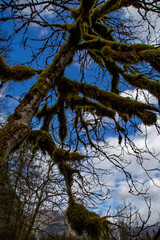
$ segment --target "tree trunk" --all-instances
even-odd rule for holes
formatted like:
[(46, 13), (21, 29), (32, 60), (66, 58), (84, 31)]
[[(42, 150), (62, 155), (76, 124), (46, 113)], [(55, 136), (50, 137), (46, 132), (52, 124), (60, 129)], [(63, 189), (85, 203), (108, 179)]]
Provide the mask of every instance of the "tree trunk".
[(15, 110), (14, 114), (9, 119), (7, 124), (0, 132), (0, 162), (6, 159), (10, 153), (12, 151), (25, 139), (28, 134), (29, 130), (29, 125), (39, 106), (43, 99), (47, 94), (55, 85), (56, 81), (60, 81), (60, 77), (63, 75), (65, 68), (71, 61), (75, 53), (75, 49), (71, 48), (67, 48), (64, 51), (64, 44), (60, 50), (52, 64), (47, 67), (41, 74), (38, 80), (26, 95), (19, 105)]

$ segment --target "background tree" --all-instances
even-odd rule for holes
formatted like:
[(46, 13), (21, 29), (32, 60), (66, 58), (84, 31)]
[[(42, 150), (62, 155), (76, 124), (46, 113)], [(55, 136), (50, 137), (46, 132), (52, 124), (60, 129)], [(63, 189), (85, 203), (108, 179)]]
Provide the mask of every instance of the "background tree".
[[(158, 73), (160, 69), (160, 53), (158, 40), (150, 44), (150, 34), (147, 38), (146, 44), (142, 44), (141, 39), (136, 32), (140, 26), (140, 22), (131, 21), (123, 16), (124, 10), (130, 6), (137, 9), (143, 21), (148, 23), (148, 33), (155, 24), (150, 22), (150, 15), (159, 14), (159, 5), (157, 1), (136, 1), (118, 0), (98, 1), (94, 0), (78, 1), (6, 1), (2, 0), (0, 8), (1, 14), (1, 21), (4, 25), (9, 24), (12, 28), (8, 40), (20, 39), (24, 47), (30, 49), (32, 54), (28, 64), (9, 66), (1, 55), (0, 58), (0, 77), (3, 85), (12, 80), (16, 82), (28, 80), (33, 77), (35, 82), (13, 113), (8, 119), (8, 123), (0, 130), (0, 159), (3, 166), (10, 154), (25, 143), (31, 143), (33, 154), (40, 150), (48, 155), (57, 166), (61, 175), (63, 176), (69, 201), (69, 205), (66, 214), (71, 227), (80, 235), (85, 231), (94, 239), (98, 239), (102, 232), (105, 238), (109, 237), (109, 221), (86, 209), (83, 205), (83, 198), (88, 197), (91, 201), (93, 195), (102, 200), (107, 196), (106, 185), (100, 181), (101, 172), (106, 173), (105, 169), (95, 169), (94, 159), (102, 157), (124, 172), (127, 181), (131, 192), (143, 193), (137, 188), (136, 181), (125, 168), (126, 164), (122, 154), (107, 154), (106, 150), (111, 147), (106, 140), (107, 134), (116, 134), (120, 145), (124, 139), (122, 150), (129, 151), (137, 160), (143, 168), (143, 154), (129, 137), (131, 133), (138, 131), (142, 134), (138, 124), (155, 125), (159, 131), (157, 120), (159, 112), (158, 104), (151, 104), (148, 97), (148, 92), (159, 100), (160, 86)], [(77, 80), (68, 78), (67, 71), (78, 61), (81, 77)], [(137, 90), (137, 99), (132, 99), (121, 96), (121, 92), (128, 89)], [(30, 30), (33, 24), (46, 31), (44, 35), (34, 37)], [(145, 95), (146, 103), (139, 102), (138, 97), (140, 90)], [(92, 69), (96, 77), (90, 78), (87, 74), (87, 69)], [(98, 193), (95, 184), (98, 180), (101, 188)], [(92, 182), (86, 177), (89, 172), (92, 176)], [(36, 127), (35, 116), (40, 120)], [(33, 63), (37, 61), (37, 67)], [(149, 176), (149, 171), (145, 171)]]

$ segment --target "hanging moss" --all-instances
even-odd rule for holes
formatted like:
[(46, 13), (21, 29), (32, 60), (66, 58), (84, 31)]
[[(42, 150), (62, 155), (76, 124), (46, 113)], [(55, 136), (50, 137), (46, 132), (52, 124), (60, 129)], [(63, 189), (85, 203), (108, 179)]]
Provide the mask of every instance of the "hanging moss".
[(100, 239), (101, 233), (101, 231), (104, 231), (109, 233), (109, 225), (108, 227), (109, 222), (103, 218), (100, 218), (97, 214), (86, 209), (82, 204), (74, 203), (72, 204), (70, 204), (67, 210), (66, 215), (69, 223), (71, 227), (77, 234), (81, 236), (83, 233), (87, 233), (93, 240), (95, 239), (96, 240)]
[(64, 176), (65, 180), (67, 183), (67, 184), (71, 190), (71, 188), (73, 183), (73, 177), (74, 173), (75, 173), (79, 174), (79, 170), (76, 169), (71, 167), (68, 163), (62, 162), (60, 163), (58, 163), (58, 167), (60, 171), (60, 173)]
[(36, 75), (36, 71), (33, 68), (20, 65), (18, 65), (11, 67), (8, 66), (1, 55), (0, 56), (0, 79), (1, 79), (3, 83), (7, 83), (6, 82), (11, 80), (16, 81), (21, 81), (26, 80)]
[(106, 40), (109, 40), (114, 41), (114, 39), (112, 35), (112, 32), (116, 31), (113, 29), (109, 29), (104, 25), (100, 22), (93, 23), (93, 28), (98, 35), (99, 36), (100, 36)]
[(64, 105), (64, 101), (62, 100), (60, 100), (58, 105), (57, 108), (57, 113), (59, 124), (59, 138), (61, 139), (62, 143), (63, 143), (67, 135), (68, 130), (67, 129), (67, 121), (65, 113)]
[(122, 70), (115, 62), (110, 59), (106, 59), (108, 58), (104, 59), (103, 58), (105, 65), (106, 68), (112, 76), (111, 85), (111, 91), (117, 94), (119, 94), (119, 89), (118, 87), (120, 79), (120, 74), (118, 73), (122, 72)]
[(41, 129), (42, 130), (50, 132), (49, 131), (49, 126), (52, 120), (55, 115), (56, 113), (57, 115), (57, 101), (53, 106), (49, 107), (48, 104), (49, 103), (45, 103), (41, 110), (37, 112), (36, 116), (40, 121), (42, 117), (43, 119), (44, 117), (43, 121), (43, 123)]
[[(157, 107), (139, 102), (135, 100), (130, 100), (132, 99), (122, 97), (112, 92), (105, 91), (100, 89), (96, 86), (85, 83), (84, 83), (73, 81), (67, 78), (62, 79), (65, 81), (65, 85), (69, 85), (66, 87), (72, 89), (72, 86), (74, 86), (74, 89), (78, 91), (84, 95), (85, 96), (93, 99), (97, 101), (103, 105), (108, 108), (116, 111), (120, 114), (126, 114), (130, 117), (135, 116), (140, 113), (138, 112), (144, 111), (144, 112), (148, 110), (150, 111), (154, 111), (159, 113), (159, 109)], [(155, 113), (152, 114), (155, 116)]]
[(34, 144), (35, 145), (37, 150), (39, 149), (43, 151), (42, 152), (46, 153), (47, 152), (52, 158), (52, 153), (56, 146), (51, 135), (47, 132), (42, 130), (35, 130), (31, 131), (28, 137), (28, 141)]
[(86, 158), (86, 156), (78, 153), (79, 152), (72, 152), (72, 153), (66, 150), (59, 148), (55, 148), (52, 154), (52, 159), (53, 159), (55, 163), (59, 163), (68, 161), (71, 162), (80, 161), (85, 158)]
[(104, 67), (104, 63), (100, 56), (97, 55), (95, 51), (92, 51), (88, 50), (87, 52), (91, 58), (92, 58), (94, 62), (98, 64), (100, 67)]
[(155, 113), (148, 111), (137, 111), (137, 113), (136, 113), (138, 117), (142, 120), (144, 124), (149, 126), (155, 124), (157, 120), (157, 117)]
[[(101, 117), (107, 117), (113, 119), (114, 119), (115, 115), (115, 112), (112, 110), (100, 104), (86, 98), (87, 97), (74, 96), (72, 95), (68, 97), (66, 101), (67, 105), (68, 106), (75, 110), (76, 109), (80, 107), (84, 110), (88, 111), (89, 112), (95, 113), (97, 115)], [(84, 107), (88, 107), (87, 109)]]

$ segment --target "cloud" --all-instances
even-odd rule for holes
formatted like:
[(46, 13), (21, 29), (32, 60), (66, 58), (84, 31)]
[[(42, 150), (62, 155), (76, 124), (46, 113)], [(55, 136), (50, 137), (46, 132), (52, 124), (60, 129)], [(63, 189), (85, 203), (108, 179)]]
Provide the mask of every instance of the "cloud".
[(146, 90), (136, 89), (132, 90), (128, 90), (124, 91), (120, 94), (122, 97), (128, 97), (134, 100), (136, 100), (143, 103), (148, 103), (157, 105), (158, 103), (158, 101), (156, 97), (155, 97)]
[[(147, 17), (148, 21), (143, 19), (141, 15), (139, 14), (139, 10), (131, 6), (127, 8), (125, 8), (123, 9), (124, 13), (124, 16), (128, 19), (130, 19), (139, 22), (139, 26), (137, 29), (141, 35), (140, 40), (141, 38), (142, 42), (154, 45), (155, 44), (159, 44), (160, 42), (160, 28), (159, 30), (160, 23), (160, 19), (157, 13), (149, 12), (148, 10)], [(141, 10), (142, 14), (143, 15), (145, 16), (144, 10)]]
[[(137, 134), (128, 136), (141, 151), (139, 155), (135, 154), (130, 145), (125, 146), (123, 141), (121, 147), (118, 143), (117, 137), (108, 136), (105, 141), (106, 143), (104, 146), (104, 142), (99, 142), (98, 144), (101, 149), (106, 152), (106, 156), (98, 156), (91, 160), (93, 165), (94, 163), (97, 168), (102, 169), (102, 171), (106, 170), (109, 174), (100, 175), (101, 181), (106, 184), (109, 190), (109, 198), (104, 202), (102, 211), (108, 210), (110, 206), (112, 211), (114, 212), (118, 205), (123, 205), (124, 202), (129, 203), (131, 202), (136, 209), (139, 209), (139, 211), (142, 215), (143, 219), (146, 219), (148, 215), (148, 208), (144, 199), (140, 193), (137, 197), (138, 192), (146, 192), (145, 196), (151, 199), (151, 216), (148, 223), (152, 224), (156, 222), (159, 217), (160, 207), (159, 209), (160, 189), (160, 156), (155, 155), (160, 153), (159, 147), (160, 139), (160, 135), (158, 134), (155, 126), (151, 126), (147, 127), (142, 124), (139, 126), (144, 134)], [(125, 167), (126, 172), (132, 176), (131, 181), (128, 177), (123, 171), (123, 167)], [(90, 149), (91, 154), (88, 155), (94, 156), (94, 152)], [(98, 191), (99, 185), (94, 189)], [(118, 165), (122, 167), (122, 169), (119, 168)], [(160, 122), (158, 120), (158, 125)]]

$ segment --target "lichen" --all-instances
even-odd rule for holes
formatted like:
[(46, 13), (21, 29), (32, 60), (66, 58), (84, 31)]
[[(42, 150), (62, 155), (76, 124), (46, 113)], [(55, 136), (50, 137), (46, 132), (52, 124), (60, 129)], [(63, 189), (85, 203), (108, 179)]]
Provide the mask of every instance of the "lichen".
[(81, 236), (83, 233), (87, 233), (93, 240), (95, 239), (96, 240), (100, 239), (101, 233), (103, 231), (109, 233), (110, 229), (109, 228), (109, 221), (103, 218), (100, 218), (96, 213), (92, 212), (85, 208), (82, 204), (74, 203), (73, 204), (69, 204), (69, 206), (66, 212), (66, 215), (69, 223), (71, 227), (77, 234)]

